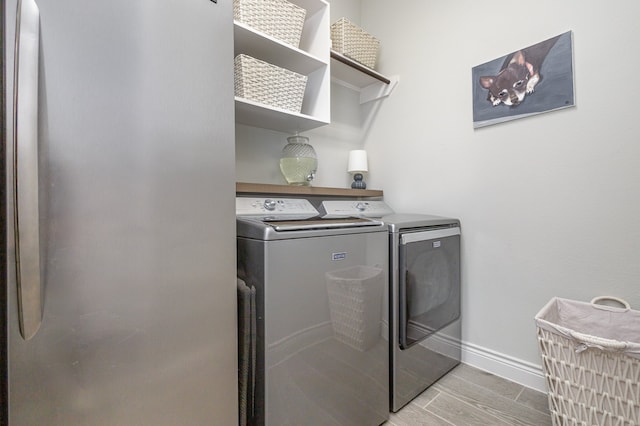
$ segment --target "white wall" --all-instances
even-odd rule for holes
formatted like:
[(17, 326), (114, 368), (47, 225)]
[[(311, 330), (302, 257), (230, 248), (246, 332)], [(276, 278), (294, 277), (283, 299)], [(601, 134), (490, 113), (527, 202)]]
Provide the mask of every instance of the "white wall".
[[(640, 60), (636, 53), (640, 44), (640, 5), (637, 1), (593, 2), (540, 0), (534, 5), (504, 0), (488, 2), (436, 0), (399, 0), (392, 5), (383, 0), (363, 0), (360, 24), (381, 39), (380, 72), (400, 75), (400, 83), (393, 95), (383, 102), (365, 144), (371, 165), (370, 187), (384, 190), (386, 200), (398, 211), (423, 212), (461, 218), (463, 229), (463, 338), (467, 343), (540, 366), (533, 316), (553, 295), (587, 301), (603, 293), (623, 297), (640, 310), (640, 139), (638, 135), (640, 85), (635, 82)], [(475, 130), (472, 125), (470, 68), (569, 30), (573, 30), (576, 107)]]

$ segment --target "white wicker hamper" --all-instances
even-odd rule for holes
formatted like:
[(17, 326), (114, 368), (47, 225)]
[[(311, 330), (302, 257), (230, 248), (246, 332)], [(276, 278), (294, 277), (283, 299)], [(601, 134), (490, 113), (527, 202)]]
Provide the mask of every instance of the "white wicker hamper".
[[(539, 346), (541, 352), (543, 369), (548, 389), (549, 408), (555, 426), (565, 425), (632, 426), (640, 425), (640, 312), (631, 310), (625, 301), (610, 297), (599, 297), (588, 303), (554, 297), (535, 317)], [(611, 298), (625, 306), (620, 308), (598, 303)]]
[(342, 18), (331, 25), (331, 29), (332, 49), (370, 68), (375, 69), (380, 41), (368, 33), (345, 18)]
[(307, 10), (285, 0), (234, 0), (234, 20), (248, 25), (266, 34), (296, 47), (299, 47), (301, 37)]
[(330, 316), (335, 338), (339, 341), (348, 345), (360, 351), (367, 351), (381, 340), (381, 331), (384, 284), (384, 277), (382, 268), (361, 265), (325, 273), (330, 309)]
[(307, 77), (286, 69), (265, 62), (243, 54), (235, 57), (234, 70), (234, 82), (235, 96), (261, 103), (295, 113), (300, 113), (302, 106), (306, 85)]

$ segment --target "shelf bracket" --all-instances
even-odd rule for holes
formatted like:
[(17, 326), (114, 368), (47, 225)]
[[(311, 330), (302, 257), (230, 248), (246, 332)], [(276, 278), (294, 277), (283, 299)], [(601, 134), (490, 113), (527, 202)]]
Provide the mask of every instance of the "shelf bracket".
[(378, 100), (389, 96), (393, 91), (397, 85), (399, 81), (399, 76), (392, 76), (388, 79), (390, 80), (389, 84), (379, 83), (373, 83), (361, 89), (360, 94), (360, 104), (368, 103), (369, 102)]

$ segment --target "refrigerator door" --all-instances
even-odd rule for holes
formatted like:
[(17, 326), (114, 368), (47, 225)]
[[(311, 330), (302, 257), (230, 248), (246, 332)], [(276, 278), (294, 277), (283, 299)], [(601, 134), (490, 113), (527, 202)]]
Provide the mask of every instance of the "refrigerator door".
[[(35, 0), (40, 11), (38, 69), (39, 249), (41, 280), (41, 325), (32, 327), (29, 341), (21, 332), (15, 248), (22, 240), (15, 238), (14, 167), (10, 160), (7, 169), (8, 275), (8, 416), (10, 424), (69, 425), (73, 424), (114, 425), (237, 424), (237, 401), (235, 287), (235, 211), (232, 2), (198, 0), (128, 1)], [(13, 71), (17, 0), (9, 0), (5, 3), (7, 142), (7, 159), (14, 156)]]

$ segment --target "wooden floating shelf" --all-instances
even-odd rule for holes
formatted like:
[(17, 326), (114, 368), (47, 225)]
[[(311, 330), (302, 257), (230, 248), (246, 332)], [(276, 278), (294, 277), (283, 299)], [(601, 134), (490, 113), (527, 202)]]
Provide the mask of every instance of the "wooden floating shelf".
[(336, 61), (360, 72), (368, 76), (369, 80), (365, 80), (362, 83), (358, 84), (361, 88), (365, 86), (376, 80), (385, 84), (390, 84), (391, 80), (385, 76), (374, 70), (340, 53), (330, 49), (330, 58)]
[(360, 92), (360, 103), (362, 104), (384, 98), (390, 95), (398, 84), (399, 80), (399, 76), (387, 77), (372, 69), (338, 52), (331, 50), (330, 52), (331, 64), (331, 73), (332, 81), (350, 89)]
[(339, 188), (305, 186), (296, 186), (269, 184), (250, 183), (236, 182), (236, 193), (244, 195), (253, 194), (286, 195), (320, 196), (337, 197), (383, 197), (383, 190), (378, 190)]

